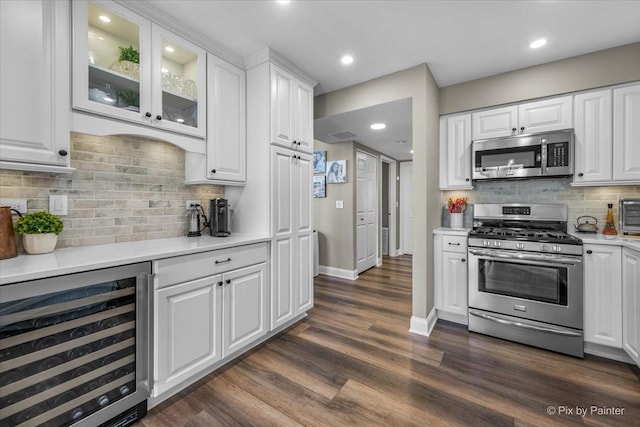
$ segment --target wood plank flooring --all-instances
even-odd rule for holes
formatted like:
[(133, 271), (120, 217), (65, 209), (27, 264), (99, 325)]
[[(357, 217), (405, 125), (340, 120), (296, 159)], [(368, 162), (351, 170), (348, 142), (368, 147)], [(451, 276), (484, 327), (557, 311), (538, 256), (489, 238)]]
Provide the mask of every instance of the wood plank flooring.
[(640, 374), (635, 366), (587, 355), (583, 360), (468, 332), (464, 327), (440, 320), (429, 338), (408, 333), (411, 310), (411, 257), (384, 258), (384, 266), (367, 271), (356, 281), (343, 280), (320, 275), (315, 281), (315, 305), (305, 320), (151, 410), (137, 426), (156, 427), (237, 425), (242, 426), (344, 426), (349, 425), (378, 426), (640, 426)]

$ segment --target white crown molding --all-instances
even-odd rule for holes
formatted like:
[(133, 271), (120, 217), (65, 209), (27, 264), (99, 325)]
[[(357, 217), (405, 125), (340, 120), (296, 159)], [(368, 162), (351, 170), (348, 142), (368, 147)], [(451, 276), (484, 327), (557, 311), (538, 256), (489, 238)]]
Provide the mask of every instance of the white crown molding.
[(224, 47), (213, 39), (197, 31), (195, 31), (186, 23), (169, 16), (154, 6), (146, 0), (129, 1), (123, 0), (113, 0), (117, 3), (137, 13), (201, 47), (207, 51), (243, 69), (245, 68), (244, 58), (236, 53)]
[(248, 55), (243, 59), (247, 70), (257, 66), (266, 62), (271, 62), (286, 69), (294, 74), (305, 83), (312, 87), (316, 86), (318, 82), (298, 67), (272, 48), (266, 47), (253, 54)]

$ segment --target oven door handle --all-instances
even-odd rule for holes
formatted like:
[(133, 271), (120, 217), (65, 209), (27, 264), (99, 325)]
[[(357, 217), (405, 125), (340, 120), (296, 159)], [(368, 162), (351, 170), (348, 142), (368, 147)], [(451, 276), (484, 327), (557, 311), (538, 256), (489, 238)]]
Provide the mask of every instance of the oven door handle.
[(582, 337), (582, 334), (570, 331), (558, 329), (542, 327), (524, 323), (512, 321), (489, 315), (475, 312), (469, 310), (469, 314), (478, 317), (498, 323), (510, 326), (512, 326), (524, 329), (533, 330), (541, 332), (546, 332), (560, 335), (576, 337)]
[(470, 254), (493, 258), (514, 260), (541, 262), (552, 265), (553, 264), (565, 264), (572, 265), (581, 263), (581, 257), (572, 257), (557, 255), (554, 254), (553, 257), (527, 253), (515, 253), (491, 250), (469, 248), (468, 250)]

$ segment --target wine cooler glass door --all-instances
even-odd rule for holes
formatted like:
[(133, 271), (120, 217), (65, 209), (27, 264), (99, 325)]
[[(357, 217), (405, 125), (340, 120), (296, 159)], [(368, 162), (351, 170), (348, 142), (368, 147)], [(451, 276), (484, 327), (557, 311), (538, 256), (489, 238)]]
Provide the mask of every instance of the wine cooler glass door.
[(149, 394), (147, 341), (150, 263), (143, 263), (4, 286), (0, 289), (0, 426), (40, 426), (98, 425), (147, 399)]

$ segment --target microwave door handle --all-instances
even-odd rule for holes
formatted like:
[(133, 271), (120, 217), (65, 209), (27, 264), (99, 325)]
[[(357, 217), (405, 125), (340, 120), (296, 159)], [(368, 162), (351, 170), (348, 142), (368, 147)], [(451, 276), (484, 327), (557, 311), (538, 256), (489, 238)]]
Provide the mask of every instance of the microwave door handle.
[(541, 175), (543, 176), (547, 174), (547, 168), (548, 150), (548, 146), (544, 137), (541, 143)]
[(566, 257), (554, 255), (553, 259), (542, 255), (532, 254), (522, 254), (506, 253), (503, 251), (492, 251), (480, 249), (469, 248), (468, 250), (470, 254), (484, 257), (489, 259), (493, 258), (494, 259), (508, 260), (516, 262), (521, 261), (534, 262), (538, 264), (551, 265), (574, 265), (582, 262), (580, 257)]

